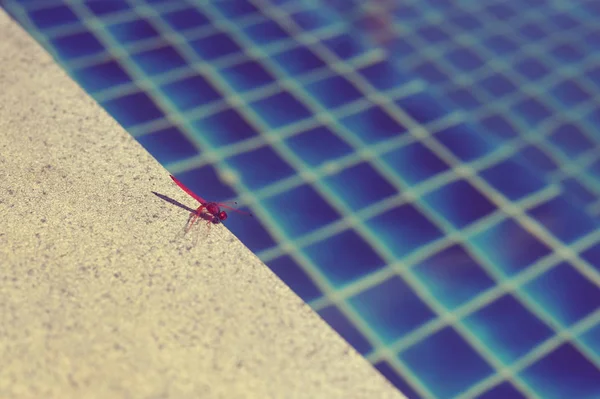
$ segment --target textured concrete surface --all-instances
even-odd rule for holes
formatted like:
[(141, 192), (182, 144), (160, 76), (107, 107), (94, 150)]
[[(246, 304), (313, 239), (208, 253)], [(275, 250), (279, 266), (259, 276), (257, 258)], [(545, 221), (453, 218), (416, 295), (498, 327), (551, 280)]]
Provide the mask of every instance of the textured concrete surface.
[(214, 228), (194, 246), (192, 238), (181, 237), (180, 232), (187, 219), (187, 212), (153, 195), (152, 190), (191, 206), (194, 202), (173, 184), (166, 171), (54, 64), (49, 55), (0, 10), (0, 245), (0, 398), (398, 398), (402, 397), (232, 235), (222, 227)]

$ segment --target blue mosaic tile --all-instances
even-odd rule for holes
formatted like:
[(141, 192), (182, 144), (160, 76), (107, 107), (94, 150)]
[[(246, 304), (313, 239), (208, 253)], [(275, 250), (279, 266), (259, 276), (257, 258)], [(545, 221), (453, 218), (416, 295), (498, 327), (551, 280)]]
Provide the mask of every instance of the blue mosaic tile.
[(585, 120), (592, 126), (599, 126), (600, 124), (600, 108), (594, 108), (594, 109), (587, 113), (584, 117)]
[(556, 197), (527, 212), (532, 216), (557, 238), (566, 243), (569, 244), (596, 230), (596, 223), (582, 210), (577, 208), (561, 197)]
[(272, 58), (287, 74), (295, 77), (326, 67), (326, 63), (318, 57), (309, 49), (305, 47), (295, 47), (289, 50), (284, 50), (272, 55)]
[(343, 34), (336, 35), (330, 38), (323, 40), (323, 44), (331, 51), (335, 53), (339, 58), (346, 60), (356, 57), (365, 53), (366, 48), (350, 35), (345, 33), (341, 33)]
[(586, 12), (591, 14), (595, 16), (600, 16), (600, 6), (598, 3), (591, 2), (582, 4), (582, 6), (585, 11)]
[(222, 96), (207, 79), (200, 75), (196, 75), (174, 81), (161, 86), (161, 90), (174, 104), (176, 108), (183, 112), (221, 100)]
[(162, 164), (167, 164), (199, 155), (199, 152), (194, 145), (177, 127), (171, 127), (144, 135), (138, 138), (138, 142)]
[(329, 306), (318, 311), (318, 314), (332, 327), (358, 352), (364, 355), (368, 354), (373, 349), (369, 342), (351, 322), (344, 315), (336, 306)]
[(103, 102), (101, 105), (126, 129), (134, 126), (161, 118), (163, 113), (149, 96), (142, 92), (137, 92), (125, 96)]
[[(227, 220), (227, 228), (235, 232), (236, 237), (246, 245), (252, 252), (257, 252), (271, 249), (277, 245), (275, 238), (266, 228), (263, 221), (259, 219), (256, 215), (251, 216), (247, 215), (231, 215), (235, 212), (229, 212), (230, 216)], [(236, 207), (236, 209), (247, 212), (253, 212), (249, 209)], [(312, 296), (309, 300), (315, 299)]]
[(394, 15), (395, 16), (403, 20), (410, 20), (418, 18), (420, 15), (418, 9), (413, 6), (406, 4), (402, 4), (397, 7), (395, 7), (393, 11)]
[(454, 50), (447, 54), (446, 56), (449, 62), (455, 66), (458, 70), (463, 71), (472, 72), (482, 67), (484, 62), (477, 54), (477, 53), (467, 48), (463, 48)]
[(600, 181), (600, 160), (593, 162), (586, 168), (586, 175), (592, 178), (596, 181)]
[(341, 123), (350, 130), (363, 141), (368, 144), (375, 143), (396, 137), (407, 132), (406, 128), (393, 118), (382, 108), (378, 106), (373, 106), (359, 112), (348, 116), (341, 119)]
[(587, 249), (581, 253), (582, 258), (584, 259), (593, 267), (600, 273), (600, 244), (597, 244)]
[(444, 31), (438, 27), (434, 25), (426, 25), (416, 30), (416, 33), (424, 39), (432, 44), (443, 42), (450, 39), (448, 35)]
[[(491, 375), (493, 370), (469, 344), (455, 331), (451, 328), (447, 327), (412, 346), (399, 354), (400, 359), (404, 361), (416, 375), (419, 380), (430, 390), (435, 397), (446, 398), (452, 397), (462, 392), (474, 384)], [(462, 355), (457, 356), (458, 352)]]
[(415, 74), (431, 83), (444, 83), (450, 80), (450, 77), (439, 68), (436, 64), (431, 62), (426, 61), (416, 65), (412, 70)]
[(523, 289), (544, 311), (548, 313), (563, 326), (569, 326), (596, 311), (600, 308), (600, 288), (593, 283), (567, 263), (561, 263), (526, 285)]
[(427, 4), (429, 10), (434, 11), (440, 11), (449, 10), (451, 6), (450, 2), (446, 0), (426, 0), (426, 4)]
[(529, 80), (534, 81), (539, 80), (547, 76), (550, 72), (547, 66), (537, 59), (533, 57), (527, 57), (522, 60), (516, 64), (515, 69), (518, 72), (525, 78)]
[(291, 176), (295, 174), (295, 170), (269, 146), (263, 146), (228, 158), (227, 157), (226, 162), (238, 175), (243, 183), (250, 188), (255, 190), (263, 188), (278, 181)]
[(176, 173), (176, 177), (191, 190), (199, 195), (208, 201), (222, 201), (236, 197), (236, 193), (219, 177), (217, 169), (211, 165), (206, 165), (180, 173)]
[(496, 164), (482, 171), (480, 175), (497, 190), (508, 199), (512, 201), (517, 201), (522, 199), (547, 187), (547, 183), (537, 174), (525, 166), (514, 157)]
[(530, 22), (520, 27), (518, 31), (523, 36), (528, 39), (537, 41), (545, 39), (549, 35), (544, 30), (534, 23)]
[(555, 57), (558, 62), (573, 63), (581, 61), (586, 55), (583, 53), (573, 45), (569, 43), (562, 43), (564, 44), (559, 44), (550, 49), (549, 54)]
[(383, 91), (395, 88), (404, 84), (405, 84), (411, 80), (403, 74), (388, 61), (381, 61), (358, 70), (359, 73), (373, 86), (377, 89)]
[(588, 150), (594, 148), (594, 144), (582, 131), (580, 127), (572, 123), (566, 123), (556, 128), (549, 137), (549, 141), (555, 145), (557, 149), (570, 158), (575, 158)]
[(141, 40), (159, 37), (158, 31), (147, 21), (143, 19), (136, 19), (136, 20), (119, 23), (107, 26), (107, 29), (115, 39), (124, 44), (129, 44)]
[(127, 11), (131, 9), (130, 5), (120, 0), (93, 0), (89, 1), (85, 1), (84, 3), (90, 11), (98, 17), (102, 17), (109, 16), (116, 13)]
[(369, 245), (359, 234), (352, 230), (347, 230), (304, 248), (303, 251), (314, 263), (331, 283), (336, 287), (341, 287), (345, 285), (380, 269), (385, 266), (385, 262)]
[(270, 3), (277, 6), (284, 6), (287, 4), (291, 4), (295, 2), (295, 0), (270, 0)]
[(565, 107), (573, 107), (582, 103), (590, 100), (591, 96), (578, 84), (570, 80), (564, 80), (553, 87), (550, 91), (553, 96)]
[(255, 15), (259, 13), (259, 9), (251, 3), (245, 0), (220, 0), (212, 4), (213, 7), (220, 11), (221, 14), (225, 17), (234, 19), (251, 15)]
[(557, 163), (544, 152), (534, 144), (531, 144), (526, 146), (516, 154), (516, 159), (521, 159), (529, 165), (537, 170), (546, 173), (550, 173), (556, 171), (558, 167)]
[(468, 110), (474, 110), (482, 107), (482, 102), (473, 95), (470, 90), (462, 88), (456, 88), (446, 93), (448, 98), (463, 109)]
[(259, 132), (237, 111), (233, 109), (226, 109), (197, 120), (192, 122), (197, 134), (210, 142), (212, 146), (219, 147), (237, 143), (246, 140), (257, 137)]
[(294, 95), (287, 91), (280, 91), (268, 97), (249, 104), (270, 127), (274, 129), (283, 127), (288, 125), (308, 118), (312, 116), (311, 111), (299, 100)]
[(53, 38), (51, 41), (57, 52), (64, 60), (71, 60), (104, 52), (105, 49), (101, 42), (92, 34), (88, 32), (83, 32), (81, 33), (75, 33)]
[(341, 216), (316, 190), (309, 185), (306, 184), (265, 199), (264, 206), (287, 236), (292, 238), (296, 238), (334, 222)]
[(417, 210), (414, 206), (407, 204), (392, 209), (386, 212), (369, 219), (366, 223), (369, 229), (380, 238), (382, 244), (386, 246), (397, 258), (401, 258), (412, 253), (421, 247), (444, 236), (440, 229), (436, 226), (421, 212)]
[(324, 107), (328, 109), (334, 109), (352, 102), (363, 98), (362, 93), (347, 79), (341, 76), (333, 76), (318, 80), (307, 85), (306, 89), (313, 97), (317, 101)]
[(518, 51), (519, 47), (518, 43), (517, 43), (504, 35), (498, 34), (490, 37), (483, 41), (483, 43), (489, 50), (493, 51), (496, 55), (501, 56), (508, 56)]
[(132, 82), (130, 75), (114, 60), (113, 60), (77, 69), (71, 72), (75, 79), (84, 89), (90, 93), (94, 93), (114, 87)]
[[(520, 373), (523, 379), (537, 392), (544, 398), (592, 398), (600, 395), (600, 371), (571, 344), (564, 344), (547, 356), (538, 361)], [(547, 381), (552, 381), (551, 385)]]
[(243, 92), (255, 89), (269, 85), (276, 81), (272, 74), (265, 69), (260, 63), (252, 60), (249, 60), (242, 63), (236, 64), (230, 67), (223, 69), (221, 73), (229, 84), (231, 86), (238, 92)]
[(340, 172), (329, 176), (324, 179), (326, 185), (332, 189), (342, 201), (353, 210), (357, 210), (374, 204), (398, 193), (394, 186), (367, 162), (363, 162), (354, 166), (347, 168)]
[(498, 98), (503, 97), (515, 92), (518, 88), (504, 75), (499, 73), (495, 73), (492, 75), (487, 77), (480, 82), (480, 86), (490, 95)]
[(229, 36), (223, 32), (219, 32), (202, 38), (190, 41), (189, 44), (196, 53), (202, 58), (207, 61), (214, 61), (225, 56), (241, 53), (243, 49)]
[(600, 88), (600, 66), (593, 66), (591, 67), (585, 71), (585, 75), (589, 80), (599, 88)]
[(414, 399), (421, 399), (422, 397), (415, 390), (407, 381), (407, 380), (400, 375), (389, 362), (381, 361), (382, 362), (375, 363), (374, 366), (385, 378), (404, 394), (407, 398)]
[(591, 328), (580, 335), (580, 339), (587, 347), (591, 349), (592, 353), (596, 353), (596, 356), (600, 355), (600, 323)]
[(80, 23), (79, 19), (77, 16), (68, 5), (58, 5), (49, 7), (37, 9), (29, 12), (29, 17), (34, 25), (38, 28), (42, 30), (64, 25)]
[(286, 255), (266, 262), (267, 266), (282, 280), (299, 296), (305, 301), (308, 302), (318, 299), (324, 295), (303, 268), (295, 262), (293, 258)]
[(564, 31), (575, 28), (581, 26), (580, 22), (576, 20), (572, 17), (567, 14), (554, 14), (549, 17), (549, 21), (553, 26), (554, 28), (559, 29)]
[(526, 230), (518, 223), (512, 219), (506, 219), (474, 235), (471, 240), (473, 247), (478, 249), (482, 257), (488, 260), (490, 264), (501, 273), (506, 276), (512, 276), (524, 270), (544, 257), (552, 254), (552, 249), (542, 242), (532, 233)]
[(541, 103), (538, 99), (532, 98), (526, 98), (526, 99), (519, 101), (512, 109), (528, 126), (535, 127), (552, 115), (552, 111), (545, 105)]
[(424, 202), (430, 206), (440, 217), (445, 219), (457, 229), (463, 228), (490, 214), (498, 208), (487, 198), (481, 194), (478, 190), (465, 180), (460, 180), (448, 184), (428, 194), (423, 197)]
[(504, 399), (508, 398), (515, 399), (528, 399), (524, 395), (517, 390), (513, 385), (507, 382), (504, 382), (483, 393), (475, 399)]
[(495, 286), (495, 282), (479, 263), (460, 245), (454, 245), (435, 254), (420, 262), (413, 268), (413, 272), (430, 293), (434, 297), (447, 309), (452, 310), (470, 301), (478, 295)]
[(506, 118), (495, 114), (493, 115), (485, 117), (478, 122), (482, 129), (481, 128), (482, 133), (489, 132), (495, 136), (501, 139), (510, 139), (518, 137), (519, 134), (516, 128), (509, 123)]
[(463, 13), (459, 13), (461, 14), (451, 16), (448, 20), (449, 23), (462, 30), (469, 31), (474, 31), (480, 29), (482, 26), (482, 22), (479, 21), (476, 16)]
[(290, 149), (305, 162), (309, 165), (314, 167), (319, 166), (326, 162), (351, 154), (353, 151), (351, 146), (325, 126), (320, 126), (309, 130), (304, 131), (285, 140)]
[(422, 92), (421, 93), (410, 95), (395, 101), (395, 103), (407, 113), (411, 117), (416, 121), (422, 124), (430, 123), (443, 117), (448, 114), (448, 110), (442, 106), (439, 102), (435, 100), (429, 95)]
[(337, 19), (332, 16), (332, 15), (321, 10), (305, 10), (290, 14), (291, 19), (304, 31), (311, 31), (319, 29), (325, 28), (336, 23)]
[(397, 54), (403, 56), (409, 56), (414, 53), (418, 50), (412, 45), (404, 40), (400, 39), (394, 39), (393, 41), (392, 39), (392, 43), (390, 46), (393, 51)]
[(278, 24), (271, 20), (267, 20), (245, 27), (243, 30), (250, 39), (255, 43), (259, 45), (264, 45), (291, 38), (289, 34)]
[(553, 331), (544, 323), (512, 296), (506, 295), (466, 317), (463, 322), (468, 328), (472, 332), (481, 340), (485, 347), (493, 351), (504, 364), (509, 365), (517, 361), (545, 341), (553, 336)]
[(569, 178), (561, 181), (560, 183), (563, 188), (568, 195), (570, 200), (574, 202), (576, 201), (584, 206), (592, 204), (598, 200), (598, 195), (590, 190), (585, 186), (576, 178)]
[(486, 139), (481, 133), (475, 130), (471, 126), (464, 124), (458, 124), (444, 129), (436, 133), (435, 137), (457, 157), (464, 162), (470, 162), (490, 154), (499, 149), (498, 146), (494, 140), (490, 137)]
[(584, 44), (592, 51), (596, 51), (600, 50), (600, 43), (597, 41), (600, 40), (600, 32), (596, 31), (592, 32), (591, 32), (584, 37)]
[(135, 64), (145, 72), (146, 74), (151, 76), (160, 74), (188, 66), (183, 57), (173, 48), (168, 46), (164, 46), (159, 48), (143, 51), (133, 54), (131, 57)]
[(162, 18), (175, 30), (181, 32), (209, 25), (210, 21), (205, 14), (193, 7), (188, 7), (183, 9), (162, 13)]
[[(333, 9), (339, 12), (341, 16), (348, 16), (352, 15), (352, 13), (356, 11), (360, 4), (357, 0), (328, 0), (328, 4)], [(283, 0), (279, 0), (273, 0), (275, 5), (275, 2), (282, 1)], [(288, 0), (284, 0), (283, 1), (290, 1)]]
[(516, 16), (517, 12), (510, 7), (505, 4), (492, 4), (484, 8), (486, 12), (492, 16), (500, 20), (506, 20)]
[(389, 344), (404, 336), (425, 323), (433, 319), (435, 315), (431, 309), (423, 302), (409, 285), (399, 277), (394, 276), (382, 283), (366, 290), (348, 300), (351, 305), (364, 320), (369, 324), (384, 343)]

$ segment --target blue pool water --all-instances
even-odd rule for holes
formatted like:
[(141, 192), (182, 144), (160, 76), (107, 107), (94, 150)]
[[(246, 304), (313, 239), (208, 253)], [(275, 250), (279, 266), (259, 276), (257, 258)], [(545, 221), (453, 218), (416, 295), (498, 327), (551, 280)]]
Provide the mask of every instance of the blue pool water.
[(227, 226), (387, 378), (410, 398), (600, 398), (600, 103), (600, 0), (531, 0), (409, 0), (405, 1), (265, 0), (0, 0), (0, 4), (57, 59), (67, 72), (172, 173), (201, 196), (216, 200), (236, 199), (257, 217), (229, 217)]

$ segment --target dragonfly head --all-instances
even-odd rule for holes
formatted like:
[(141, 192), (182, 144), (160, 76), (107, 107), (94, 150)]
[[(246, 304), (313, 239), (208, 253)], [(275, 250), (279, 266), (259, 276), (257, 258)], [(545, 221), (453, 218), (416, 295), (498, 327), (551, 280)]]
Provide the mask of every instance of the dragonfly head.
[(213, 216), (213, 222), (214, 224), (218, 224), (224, 221), (228, 218), (228, 216), (226, 212), (221, 210), (219, 204), (213, 202), (206, 204), (206, 208), (207, 212)]
[(226, 220), (228, 216), (226, 212), (224, 211), (219, 211), (217, 214), (213, 215), (212, 222), (214, 224), (219, 224)]

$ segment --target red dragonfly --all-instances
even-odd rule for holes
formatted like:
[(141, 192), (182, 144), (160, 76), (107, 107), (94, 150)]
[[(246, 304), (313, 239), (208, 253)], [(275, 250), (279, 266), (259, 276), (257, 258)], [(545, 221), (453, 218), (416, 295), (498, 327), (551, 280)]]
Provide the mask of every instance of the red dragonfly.
[(185, 192), (201, 204), (191, 215), (186, 228), (186, 232), (188, 232), (194, 224), (201, 218), (207, 221), (209, 225), (212, 224), (219, 224), (225, 221), (228, 217), (227, 212), (220, 208), (226, 208), (239, 213), (249, 215), (249, 213), (236, 209), (223, 203), (211, 202), (204, 199), (193, 192), (180, 181), (172, 175), (170, 175), (173, 181)]

